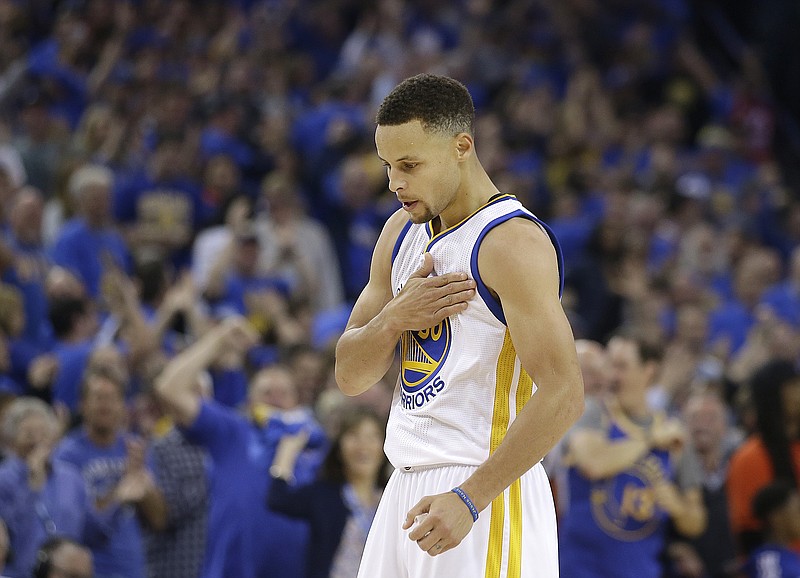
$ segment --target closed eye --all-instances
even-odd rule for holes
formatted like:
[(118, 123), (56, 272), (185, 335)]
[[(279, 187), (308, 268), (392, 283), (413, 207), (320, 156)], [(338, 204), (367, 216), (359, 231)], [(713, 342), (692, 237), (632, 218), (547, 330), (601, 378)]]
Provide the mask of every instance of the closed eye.
[[(420, 164), (417, 162), (401, 162), (398, 168), (399, 169), (405, 172), (408, 172), (416, 168)], [(385, 170), (390, 171), (392, 166), (387, 162), (383, 161), (382, 165)]]

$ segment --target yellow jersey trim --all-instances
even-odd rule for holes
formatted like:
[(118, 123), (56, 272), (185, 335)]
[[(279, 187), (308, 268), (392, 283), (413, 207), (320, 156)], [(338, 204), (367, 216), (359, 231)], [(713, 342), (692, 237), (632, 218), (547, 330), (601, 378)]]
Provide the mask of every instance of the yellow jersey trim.
[[(503, 345), (497, 361), (496, 374), (496, 384), (490, 445), (490, 454), (494, 452), (505, 437), (510, 419), (510, 409), (509, 405), (510, 393), (513, 382), (516, 353), (508, 330), (506, 329)], [(485, 574), (485, 578), (500, 578), (502, 568), (504, 523), (505, 517), (505, 498), (503, 492), (492, 501), (492, 506)], [(514, 505), (512, 501), (512, 516)]]
[(430, 222), (426, 223), (428, 233), (431, 237), (428, 242), (425, 250), (428, 251), (431, 245), (437, 241), (442, 237), (460, 227), (478, 213), (487, 207), (508, 199), (512, 199), (517, 198), (513, 195), (509, 194), (500, 194), (502, 195), (496, 196), (457, 223), (443, 230), (438, 233), (434, 234)]

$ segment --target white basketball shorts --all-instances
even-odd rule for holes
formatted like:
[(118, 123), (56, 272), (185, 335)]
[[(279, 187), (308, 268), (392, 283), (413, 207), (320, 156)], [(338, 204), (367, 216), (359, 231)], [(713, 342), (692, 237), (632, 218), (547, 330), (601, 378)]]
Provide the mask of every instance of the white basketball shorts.
[(422, 497), (446, 492), (459, 485), (475, 471), (476, 467), (453, 465), (425, 468), (409, 472), (397, 470), (393, 473), (384, 492), (368, 537), (358, 576), (362, 578), (558, 578), (558, 560), (556, 518), (551, 488), (543, 466), (539, 463), (525, 474), (483, 511), (471, 531), (456, 548), (434, 557), (421, 550), (415, 541), (408, 538), (409, 530), (401, 529), (407, 513)]

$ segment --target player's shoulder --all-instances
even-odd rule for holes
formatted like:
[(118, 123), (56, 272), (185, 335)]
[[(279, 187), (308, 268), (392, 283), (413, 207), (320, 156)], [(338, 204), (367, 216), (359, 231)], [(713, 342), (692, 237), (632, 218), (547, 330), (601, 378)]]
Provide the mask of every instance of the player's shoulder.
[(391, 231), (399, 232), (410, 221), (407, 213), (404, 209), (400, 208), (389, 216), (384, 225), (384, 231), (393, 232)]
[(505, 254), (511, 252), (539, 253), (543, 252), (550, 253), (553, 249), (553, 243), (548, 234), (532, 215), (520, 215), (508, 219), (491, 228), (486, 234), (481, 245), (481, 252), (492, 254)]
[(401, 208), (394, 212), (385, 222), (379, 237), (377, 246), (378, 250), (387, 251), (391, 252), (392, 249), (403, 229), (409, 222), (408, 214)]
[(560, 270), (560, 257), (554, 240), (532, 216), (514, 216), (502, 222), (487, 232), (480, 245), (478, 253), (478, 267), (481, 277), (488, 287), (499, 295), (503, 293), (515, 293), (524, 287), (530, 290), (536, 288), (557, 289), (559, 296), (561, 291)]

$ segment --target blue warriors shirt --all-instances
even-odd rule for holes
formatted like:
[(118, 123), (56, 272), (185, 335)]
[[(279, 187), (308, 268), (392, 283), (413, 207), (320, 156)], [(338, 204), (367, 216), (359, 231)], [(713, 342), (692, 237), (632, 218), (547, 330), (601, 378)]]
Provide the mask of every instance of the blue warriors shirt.
[[(659, 556), (663, 547), (668, 514), (657, 505), (654, 488), (664, 479), (672, 481), (675, 477), (673, 464), (668, 451), (652, 450), (627, 469), (613, 476), (598, 480), (589, 480), (576, 467), (569, 467), (568, 475), (569, 508), (561, 524), (560, 548), (561, 574), (573, 578), (659, 578), (661, 574)], [(603, 413), (603, 427), (610, 440), (627, 439), (633, 424), (623, 418)], [(592, 407), (587, 402), (587, 412)]]
[(536, 386), (521, 365), (511, 340), (502, 308), (482, 280), (478, 265), (478, 253), (482, 240), (490, 230), (512, 218), (524, 218), (538, 223), (552, 238), (559, 261), (559, 271), (563, 284), (563, 276), (560, 250), (553, 234), (512, 195), (498, 195), (461, 222), (434, 235), (430, 223), (406, 225), (399, 236), (392, 255), (392, 294), (397, 295), (411, 275), (420, 267), (422, 255), (428, 251), (433, 257), (433, 276), (462, 271), (476, 281), (477, 293), (465, 311), (447, 318), (434, 327), (419, 331), (406, 331), (400, 341), (401, 369), (390, 413), (385, 448), (389, 460), (397, 468), (442, 464), (481, 465), (501, 442), (509, 426), (536, 390)]

